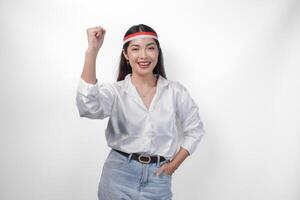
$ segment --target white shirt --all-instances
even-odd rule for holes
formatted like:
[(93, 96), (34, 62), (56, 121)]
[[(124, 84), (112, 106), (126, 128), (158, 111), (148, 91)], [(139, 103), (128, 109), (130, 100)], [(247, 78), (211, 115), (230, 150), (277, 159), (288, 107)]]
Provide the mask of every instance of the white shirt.
[[(172, 159), (178, 151), (180, 146), (187, 150), (190, 155), (194, 152), (202, 137), (204, 135), (203, 124), (199, 117), (198, 107), (185, 87), (177, 81), (168, 80), (158, 74), (158, 78), (156, 92), (148, 110), (133, 84), (131, 80), (131, 74), (127, 74), (124, 80), (113, 83), (101, 83), (92, 84), (85, 82), (81, 77), (78, 86), (76, 98), (76, 103), (80, 117), (84, 117), (92, 119), (101, 119), (109, 117), (108, 125), (105, 131), (106, 140), (109, 147), (128, 153), (144, 153), (163, 156), (168, 159)], [(182, 131), (179, 131), (178, 124), (179, 124)]]

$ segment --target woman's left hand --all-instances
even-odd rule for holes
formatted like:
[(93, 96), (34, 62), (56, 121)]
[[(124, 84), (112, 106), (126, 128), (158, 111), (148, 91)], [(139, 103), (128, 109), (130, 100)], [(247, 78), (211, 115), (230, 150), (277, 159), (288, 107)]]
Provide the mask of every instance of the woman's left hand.
[(172, 162), (168, 162), (164, 164), (155, 172), (156, 177), (157, 175), (158, 177), (161, 173), (165, 173), (167, 175), (172, 176), (172, 175), (175, 171), (177, 169)]

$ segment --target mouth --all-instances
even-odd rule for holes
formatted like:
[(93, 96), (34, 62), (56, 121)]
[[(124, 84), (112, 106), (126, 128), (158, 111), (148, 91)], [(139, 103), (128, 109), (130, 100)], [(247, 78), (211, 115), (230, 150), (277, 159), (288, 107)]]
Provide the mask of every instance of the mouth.
[(138, 64), (140, 68), (148, 68), (150, 66), (151, 62), (149, 61), (140, 61), (142, 62), (138, 62)]

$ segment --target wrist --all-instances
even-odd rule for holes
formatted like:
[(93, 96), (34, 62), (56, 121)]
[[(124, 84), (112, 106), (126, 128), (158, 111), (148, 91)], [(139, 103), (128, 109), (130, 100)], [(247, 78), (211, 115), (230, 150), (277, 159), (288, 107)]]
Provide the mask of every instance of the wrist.
[(87, 48), (86, 52), (85, 53), (86, 55), (91, 56), (97, 56), (99, 50), (92, 48)]
[(169, 163), (174, 170), (174, 171), (178, 169), (177, 168), (180, 166), (173, 160), (169, 162)]

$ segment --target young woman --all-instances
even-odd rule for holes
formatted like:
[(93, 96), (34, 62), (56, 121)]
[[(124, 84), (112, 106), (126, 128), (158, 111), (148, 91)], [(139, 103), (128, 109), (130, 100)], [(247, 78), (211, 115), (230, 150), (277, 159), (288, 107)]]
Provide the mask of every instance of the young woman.
[[(99, 50), (102, 45), (106, 31), (100, 26), (87, 29), (88, 43), (83, 71), (78, 86), (76, 101), (80, 116), (95, 119), (110, 117), (105, 132), (107, 143), (111, 150), (104, 164), (99, 184), (98, 195), (99, 200), (129, 200), (133, 199), (162, 200), (172, 199), (171, 183), (172, 175), (185, 159), (194, 152), (204, 134), (203, 125), (198, 112), (198, 107), (185, 87), (177, 81), (167, 80), (164, 68), (162, 51), (158, 39), (157, 33), (147, 25), (141, 24), (129, 28), (124, 37), (119, 68), (119, 74), (116, 83), (99, 83), (96, 77), (96, 58)], [(176, 122), (180, 122), (182, 133), (181, 137), (178, 133)]]

